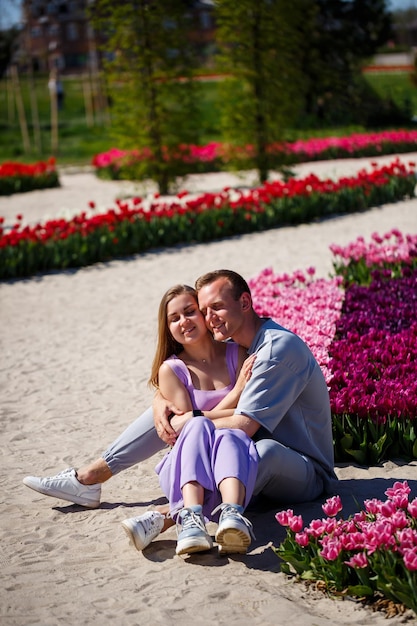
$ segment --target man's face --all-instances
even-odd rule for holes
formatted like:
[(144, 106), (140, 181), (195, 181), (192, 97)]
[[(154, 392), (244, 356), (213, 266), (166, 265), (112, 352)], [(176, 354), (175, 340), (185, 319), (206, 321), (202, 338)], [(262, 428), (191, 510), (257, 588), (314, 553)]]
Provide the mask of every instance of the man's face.
[(205, 318), (206, 324), (216, 340), (223, 341), (235, 335), (239, 330), (243, 322), (243, 315), (241, 303), (241, 298), (237, 301), (233, 299), (231, 288), (227, 278), (220, 278), (212, 283), (201, 288), (198, 294), (199, 307)]

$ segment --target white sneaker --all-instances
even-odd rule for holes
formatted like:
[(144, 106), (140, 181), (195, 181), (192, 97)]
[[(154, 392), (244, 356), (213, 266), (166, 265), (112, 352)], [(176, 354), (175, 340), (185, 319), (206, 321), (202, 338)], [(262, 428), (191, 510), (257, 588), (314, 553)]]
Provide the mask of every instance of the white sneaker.
[(54, 476), (42, 478), (32, 476), (28, 476), (23, 479), (23, 483), (30, 488), (45, 495), (58, 498), (89, 508), (96, 508), (100, 505), (101, 489), (101, 484), (87, 485), (80, 483), (76, 476), (76, 472), (74, 468), (69, 468)]
[(151, 543), (153, 539), (159, 535), (164, 525), (164, 517), (159, 511), (148, 511), (140, 516), (126, 519), (121, 523), (131, 543), (135, 546), (138, 551), (141, 551)]
[(218, 549), (219, 553), (226, 554), (233, 553), (246, 554), (248, 548), (251, 542), (251, 537), (255, 538), (252, 528), (251, 522), (243, 516), (243, 506), (224, 503), (214, 509), (213, 514), (221, 510), (218, 529), (215, 535), (215, 540), (218, 545)]
[(194, 505), (180, 510), (177, 517), (177, 533), (178, 537), (176, 549), (176, 554), (180, 555), (206, 551), (212, 549), (212, 540), (207, 531), (201, 505)]

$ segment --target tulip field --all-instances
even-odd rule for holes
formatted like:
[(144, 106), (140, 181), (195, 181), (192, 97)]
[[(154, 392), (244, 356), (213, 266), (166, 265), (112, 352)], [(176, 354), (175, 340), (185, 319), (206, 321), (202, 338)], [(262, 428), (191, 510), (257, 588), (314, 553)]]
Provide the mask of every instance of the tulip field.
[[(331, 407), (335, 461), (371, 465), (390, 459), (417, 460), (417, 233), (403, 233), (395, 229), (385, 233), (374, 232), (369, 242), (360, 237), (345, 246), (332, 245), (333, 273), (328, 279), (316, 278), (313, 266), (290, 274), (276, 274), (268, 267), (249, 281), (255, 309), (260, 316), (268, 316), (298, 334), (310, 347), (322, 369), (328, 386)], [(104, 213), (98, 213), (93, 200), (77, 215), (68, 220), (57, 219), (24, 226), (22, 214), (10, 225), (0, 215), (0, 280), (15, 280), (43, 273), (123, 258), (155, 248), (187, 243), (194, 244), (361, 211), (383, 204), (401, 201), (415, 196), (416, 179), (415, 164), (395, 158), (389, 165), (370, 164), (370, 168), (339, 180), (321, 179), (314, 175), (265, 183), (251, 189), (225, 189), (220, 193), (207, 193), (194, 197), (184, 191), (164, 201), (157, 193), (150, 199), (137, 197), (119, 201)], [(282, 571), (305, 580), (321, 581), (329, 593), (372, 599), (382, 597), (417, 612), (417, 502), (407, 482), (397, 482), (386, 491), (387, 500), (368, 499), (363, 509), (347, 519), (337, 518), (343, 509), (341, 498), (335, 495), (322, 505), (326, 518), (307, 524), (291, 510), (277, 512), (277, 522), (286, 527), (286, 539), (274, 550), (283, 562)], [(296, 160), (384, 153), (414, 147), (417, 133), (398, 131), (397, 135), (359, 136), (341, 139), (311, 140), (278, 147)], [(60, 184), (54, 159), (29, 166), (10, 163), (0, 165), (0, 193), (8, 194)], [(201, 148), (182, 148), (181, 159), (197, 169), (220, 167), (226, 156), (225, 148), (215, 144)], [(125, 166), (142, 155), (114, 150), (94, 158), (98, 176), (123, 177)]]
[(375, 464), (390, 458), (417, 459), (417, 235), (405, 235), (395, 230), (381, 235), (376, 233), (368, 244), (360, 238), (345, 248), (333, 245), (335, 275), (329, 279), (314, 279), (314, 269), (310, 268), (307, 272), (296, 272), (292, 276), (278, 275), (267, 269), (250, 281), (255, 307), (259, 315), (268, 315), (303, 338), (310, 347), (323, 370), (329, 389), (332, 413), (335, 455), (337, 461), (354, 461), (363, 465)]
[(384, 501), (373, 498), (365, 501), (363, 510), (346, 519), (336, 517), (344, 507), (339, 496), (330, 497), (322, 506), (326, 518), (313, 520), (305, 527), (302, 517), (294, 514), (292, 509), (276, 513), (277, 522), (287, 528), (287, 537), (275, 551), (283, 561), (281, 568), (286, 574), (296, 574), (304, 580), (323, 581), (326, 590), (339, 596), (376, 600), (382, 597), (410, 609), (417, 614), (417, 498), (410, 498), (411, 490), (407, 482), (397, 481), (385, 492), (388, 499)]
[[(260, 314), (268, 314), (300, 335), (310, 346), (325, 373), (330, 395), (336, 460), (356, 462), (363, 465), (377, 464), (385, 459), (402, 457), (411, 460), (417, 457), (417, 235), (406, 235), (394, 230), (384, 234), (375, 233), (368, 243), (361, 237), (344, 247), (333, 245), (335, 275), (327, 280), (314, 278), (314, 268), (288, 275), (276, 275), (268, 268), (251, 281), (255, 307)], [(364, 501), (364, 509), (345, 519), (335, 517), (344, 509), (339, 495), (327, 499), (322, 508), (327, 518), (312, 520), (308, 525), (291, 509), (277, 512), (276, 520), (286, 528), (286, 539), (274, 550), (282, 561), (281, 571), (307, 581), (321, 581), (326, 591), (341, 596), (356, 597), (372, 602), (389, 601), (417, 612), (417, 498), (410, 497), (411, 490), (406, 481), (396, 483), (386, 491), (386, 502), (374, 498)]]
[[(271, 167), (312, 161), (345, 158), (379, 156), (387, 154), (413, 152), (417, 147), (417, 130), (392, 130), (371, 133), (358, 133), (343, 137), (310, 138), (293, 142), (283, 142), (270, 145), (268, 150), (271, 161)], [(165, 151), (165, 159), (177, 162), (178, 175), (217, 171), (228, 168), (231, 158), (243, 169), (250, 166), (254, 156), (253, 146), (233, 147), (217, 142), (212, 142), (204, 146), (190, 145), (182, 145), (173, 150)], [(138, 175), (138, 166), (145, 159), (152, 159), (152, 154), (149, 149), (135, 150), (121, 150), (117, 148), (112, 148), (106, 152), (95, 155), (92, 162), (98, 176), (110, 179), (135, 179)]]

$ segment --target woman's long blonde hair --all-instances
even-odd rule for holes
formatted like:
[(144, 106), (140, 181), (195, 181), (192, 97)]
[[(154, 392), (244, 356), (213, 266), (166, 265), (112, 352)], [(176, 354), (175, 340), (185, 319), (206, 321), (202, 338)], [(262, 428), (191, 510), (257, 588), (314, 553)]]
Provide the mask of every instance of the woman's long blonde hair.
[(151, 375), (148, 382), (149, 385), (158, 388), (159, 382), (159, 368), (164, 361), (173, 354), (177, 355), (184, 349), (182, 344), (178, 343), (173, 337), (168, 327), (167, 318), (167, 305), (176, 297), (183, 294), (189, 294), (194, 297), (197, 304), (197, 292), (193, 287), (183, 284), (179, 284), (172, 287), (165, 293), (160, 302), (158, 314), (158, 322), (157, 345), (156, 350), (151, 369)]

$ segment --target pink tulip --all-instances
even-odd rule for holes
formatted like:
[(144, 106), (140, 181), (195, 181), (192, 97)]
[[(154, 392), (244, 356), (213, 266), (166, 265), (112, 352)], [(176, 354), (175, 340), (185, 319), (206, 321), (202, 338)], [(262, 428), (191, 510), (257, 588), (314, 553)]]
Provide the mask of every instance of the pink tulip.
[(368, 566), (368, 561), (367, 556), (365, 552), (361, 552), (356, 554), (355, 554), (347, 561), (345, 561), (345, 564), (353, 568), (364, 568)]
[(298, 516), (294, 515), (293, 517), (289, 518), (289, 524), (288, 524), (291, 531), (295, 532), (295, 533), (300, 531), (303, 527), (303, 520), (301, 515)]
[(378, 521), (375, 523), (370, 523), (362, 529), (365, 539), (365, 548), (370, 555), (380, 548), (395, 547), (395, 538), (393, 532), (393, 526), (387, 519), (382, 522)]
[(410, 549), (416, 547), (417, 547), (417, 530), (408, 527), (401, 530), (397, 531), (396, 536), (399, 543), (399, 550), (402, 554), (406, 549)]
[(295, 538), (296, 543), (302, 547), (306, 547), (308, 545), (309, 541), (309, 536), (306, 531), (302, 533), (296, 533)]
[(326, 501), (322, 506), (324, 513), (330, 517), (336, 516), (343, 508), (340, 496), (337, 495), (330, 498), (326, 500)]
[(350, 551), (354, 550), (363, 549), (365, 545), (365, 537), (363, 533), (359, 532), (353, 532), (342, 536), (341, 541), (344, 550)]
[(411, 492), (411, 488), (409, 486), (407, 481), (402, 482), (396, 481), (391, 488), (388, 488), (385, 493), (390, 499), (401, 496), (407, 496)]
[(409, 503), (407, 508), (408, 510), (408, 511), (412, 517), (417, 518), (417, 498), (415, 498)]
[(317, 519), (318, 520), (312, 520), (306, 530), (307, 533), (313, 537), (318, 538), (322, 536), (326, 531), (326, 521)]
[(283, 526), (289, 526), (290, 520), (294, 515), (294, 513), (292, 509), (288, 509), (288, 510), (276, 513), (275, 517), (279, 524)]
[(365, 510), (372, 514), (376, 515), (379, 511), (380, 513), (381, 501), (375, 498), (372, 499), (364, 501)]
[(403, 555), (403, 560), (406, 568), (410, 571), (417, 571), (417, 548), (413, 548), (415, 549), (410, 549), (405, 551)]
[(408, 519), (405, 512), (402, 510), (397, 510), (390, 518), (390, 520), (393, 526), (398, 529), (403, 529), (407, 527), (408, 523)]
[(342, 550), (342, 544), (337, 539), (329, 537), (330, 536), (325, 536), (322, 541), (323, 546), (320, 552), (320, 554), (323, 558), (327, 560), (332, 561), (336, 560)]
[(395, 504), (391, 501), (387, 501), (382, 503), (381, 502), (380, 512), (384, 517), (389, 518), (393, 515), (394, 515), (397, 510), (397, 508)]

